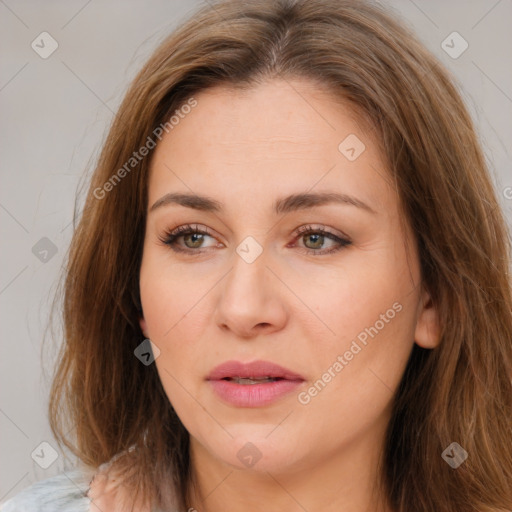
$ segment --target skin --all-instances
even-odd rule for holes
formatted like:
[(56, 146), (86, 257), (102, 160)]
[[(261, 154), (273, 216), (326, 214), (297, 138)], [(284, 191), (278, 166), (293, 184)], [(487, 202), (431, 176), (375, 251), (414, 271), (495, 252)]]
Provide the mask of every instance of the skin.
[[(422, 289), (417, 249), (408, 225), (403, 232), (398, 200), (374, 138), (349, 109), (315, 84), (299, 79), (285, 81), (273, 79), (244, 92), (219, 87), (196, 94), (197, 106), (160, 141), (153, 156), (149, 182), (148, 209), (167, 192), (194, 193), (211, 196), (225, 205), (222, 212), (205, 212), (179, 205), (165, 205), (148, 213), (140, 280), (143, 315), (139, 322), (143, 331), (161, 351), (155, 362), (166, 393), (190, 435), (194, 486), (190, 493), (190, 506), (201, 512), (260, 511), (333, 511), (352, 512), (392, 510), (374, 488), (392, 401), (414, 343), (432, 349), (439, 343), (437, 315), (427, 292)], [(231, 359), (247, 362), (260, 359), (271, 361), (302, 375), (306, 381), (296, 391), (265, 407), (241, 408), (221, 402), (205, 379), (216, 365)], [(377, 321), (396, 302), (403, 307), (307, 405), (299, 403), (297, 394), (308, 390), (349, 348), (356, 336)], [(273, 201), (285, 195), (305, 191), (346, 193), (369, 205), (373, 212), (348, 204), (329, 204), (278, 215), (272, 210)], [(178, 253), (161, 241), (169, 230), (191, 223), (212, 233), (199, 242), (188, 236), (178, 238), (175, 244), (191, 253)], [(355, 161), (349, 161), (337, 146), (350, 134), (355, 134), (367, 147)], [(247, 236), (252, 236), (264, 250), (254, 262), (248, 264), (235, 250)], [(250, 469), (239, 460), (236, 453), (249, 442), (257, 446), (262, 458)], [(335, 253), (324, 253), (340, 244), (327, 237), (318, 240), (313, 229), (319, 226), (352, 242)], [(297, 235), (296, 228), (311, 225), (310, 235)]]

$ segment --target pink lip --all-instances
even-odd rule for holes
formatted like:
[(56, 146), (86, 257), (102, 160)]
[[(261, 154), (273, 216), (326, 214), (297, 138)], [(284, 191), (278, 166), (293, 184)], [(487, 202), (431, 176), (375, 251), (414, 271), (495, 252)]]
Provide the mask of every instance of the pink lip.
[[(207, 378), (216, 394), (226, 402), (239, 407), (259, 407), (267, 405), (290, 393), (303, 383), (305, 379), (301, 376), (287, 369), (273, 363), (265, 361), (256, 361), (246, 364), (236, 361), (228, 361), (215, 368)], [(258, 384), (241, 384), (224, 379), (237, 377), (242, 378), (262, 378), (266, 377), (279, 378), (276, 381)]]

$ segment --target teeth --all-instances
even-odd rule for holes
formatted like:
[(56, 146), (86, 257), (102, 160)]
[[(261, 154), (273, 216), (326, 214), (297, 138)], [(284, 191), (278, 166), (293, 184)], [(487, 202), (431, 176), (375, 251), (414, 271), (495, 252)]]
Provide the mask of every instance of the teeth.
[(278, 379), (270, 377), (260, 378), (241, 378), (237, 377), (235, 378), (231, 378), (230, 380), (237, 383), (238, 384), (248, 385), (249, 384), (257, 384), (271, 382), (272, 382)]

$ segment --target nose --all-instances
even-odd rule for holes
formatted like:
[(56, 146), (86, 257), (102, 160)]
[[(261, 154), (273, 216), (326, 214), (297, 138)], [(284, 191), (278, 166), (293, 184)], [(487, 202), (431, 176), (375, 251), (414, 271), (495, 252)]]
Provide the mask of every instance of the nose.
[(286, 288), (276, 276), (275, 270), (271, 271), (268, 266), (268, 259), (264, 251), (255, 261), (248, 263), (235, 252), (233, 259), (233, 266), (219, 287), (214, 319), (220, 329), (231, 332), (236, 336), (247, 339), (264, 334), (268, 334), (282, 329), (286, 324), (288, 314), (285, 301)]

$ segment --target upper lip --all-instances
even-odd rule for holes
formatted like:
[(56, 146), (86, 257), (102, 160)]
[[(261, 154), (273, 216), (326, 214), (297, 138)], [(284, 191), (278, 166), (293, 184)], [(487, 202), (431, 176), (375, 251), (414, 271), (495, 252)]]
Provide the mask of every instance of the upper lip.
[(302, 376), (274, 363), (267, 361), (259, 360), (247, 363), (243, 363), (239, 361), (231, 360), (223, 363), (215, 367), (208, 376), (206, 380), (220, 380), (226, 378), (266, 378), (264, 377), (280, 378), (288, 380), (301, 381), (305, 380)]

